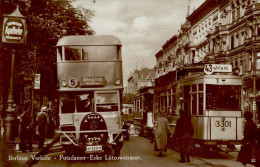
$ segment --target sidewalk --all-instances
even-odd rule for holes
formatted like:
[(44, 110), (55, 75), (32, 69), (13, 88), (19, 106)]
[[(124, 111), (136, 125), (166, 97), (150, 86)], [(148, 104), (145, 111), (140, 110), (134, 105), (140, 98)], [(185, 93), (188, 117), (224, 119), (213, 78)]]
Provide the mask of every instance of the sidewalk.
[(44, 147), (43, 149), (39, 149), (38, 146), (38, 144), (32, 144), (33, 148), (32, 152), (29, 152), (28, 150), (25, 152), (19, 151), (17, 145), (13, 153), (10, 153), (12, 154), (8, 156), (8, 160), (11, 161), (15, 161), (15, 164), (20, 167), (28, 166), (32, 166), (33, 164), (39, 160), (40, 159), (35, 157), (40, 157), (48, 152), (48, 151), (52, 145), (59, 141), (59, 135), (58, 133), (54, 133), (56, 134), (51, 138), (46, 138), (45, 141)]

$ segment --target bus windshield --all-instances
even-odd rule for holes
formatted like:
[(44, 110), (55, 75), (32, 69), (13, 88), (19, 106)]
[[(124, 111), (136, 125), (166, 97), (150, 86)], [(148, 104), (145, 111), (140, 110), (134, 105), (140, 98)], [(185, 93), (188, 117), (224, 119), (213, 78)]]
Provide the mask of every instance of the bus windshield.
[(241, 86), (227, 85), (213, 85), (207, 84), (206, 87), (206, 109), (223, 110), (240, 110), (241, 108)]
[(91, 94), (79, 94), (81, 95), (76, 95), (76, 102), (77, 108), (77, 112), (93, 112), (94, 110), (92, 106), (93, 106), (93, 95)]
[(117, 52), (117, 46), (66, 46), (65, 49), (65, 59), (66, 61), (75, 60), (84, 60), (82, 61), (91, 60), (117, 60), (119, 59), (119, 55)]
[(112, 92), (114, 93), (98, 93), (97, 96), (96, 101), (97, 99), (96, 104), (97, 113), (98, 112), (103, 112), (114, 111), (118, 111), (119, 107), (118, 104), (119, 106), (119, 99), (116, 92)]

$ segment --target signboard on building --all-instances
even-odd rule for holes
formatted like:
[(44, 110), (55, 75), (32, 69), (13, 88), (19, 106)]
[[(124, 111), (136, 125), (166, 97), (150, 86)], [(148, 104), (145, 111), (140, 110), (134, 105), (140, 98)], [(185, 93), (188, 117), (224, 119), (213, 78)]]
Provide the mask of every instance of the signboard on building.
[(19, 43), (24, 44), (26, 40), (27, 34), (27, 30), (26, 21), (25, 17), (21, 14), (18, 8), (16, 8), (16, 10), (12, 13), (9, 15), (4, 15), (3, 23), (2, 40), (3, 43)]
[(40, 89), (40, 74), (35, 74), (34, 83), (34, 89)]
[(230, 64), (205, 64), (204, 69), (204, 73), (210, 75), (214, 73), (214, 72), (223, 73), (232, 72), (232, 65)]

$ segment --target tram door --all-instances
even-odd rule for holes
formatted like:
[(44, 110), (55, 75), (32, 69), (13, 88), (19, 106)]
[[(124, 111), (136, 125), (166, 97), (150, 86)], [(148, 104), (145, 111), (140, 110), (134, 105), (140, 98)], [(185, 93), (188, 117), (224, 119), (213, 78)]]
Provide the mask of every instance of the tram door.
[(186, 85), (188, 86), (184, 86), (184, 94), (183, 105), (183, 109), (187, 111), (189, 114), (190, 112), (190, 99), (191, 101), (190, 96), (191, 98), (190, 93), (190, 85)]

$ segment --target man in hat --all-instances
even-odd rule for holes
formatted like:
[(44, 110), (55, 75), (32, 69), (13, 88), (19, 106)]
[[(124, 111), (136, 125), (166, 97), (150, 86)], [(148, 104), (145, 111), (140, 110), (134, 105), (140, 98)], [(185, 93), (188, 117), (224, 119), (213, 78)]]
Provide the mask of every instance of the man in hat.
[(183, 163), (188, 162), (190, 162), (189, 153), (190, 155), (189, 149), (191, 146), (191, 139), (193, 135), (194, 131), (194, 129), (190, 119), (190, 117), (188, 117), (188, 113), (186, 110), (182, 110), (182, 108), (179, 112), (180, 114), (180, 118), (177, 120), (175, 132), (176, 136), (179, 140), (180, 146), (180, 156), (181, 160), (179, 162)]
[(44, 106), (40, 109), (42, 110), (38, 113), (36, 120), (38, 128), (39, 133), (38, 148), (43, 148), (45, 139), (46, 132), (45, 131), (46, 126), (47, 122), (47, 116), (46, 111), (47, 113), (47, 108), (48, 107)]
[(27, 103), (25, 104), (24, 104), (22, 108), (23, 112), (20, 116), (20, 130), (21, 148), (22, 152), (26, 152), (27, 148), (26, 144), (30, 145), (29, 146), (29, 148), (28, 148), (31, 153), (32, 149), (32, 128), (33, 123), (30, 110), (29, 109), (29, 104)]
[(166, 153), (167, 149), (167, 132), (170, 132), (170, 128), (168, 120), (165, 116), (165, 114), (164, 110), (161, 110), (154, 126), (155, 140), (155, 144), (157, 145), (157, 149), (159, 152), (159, 156), (162, 156), (162, 151), (164, 150)]

